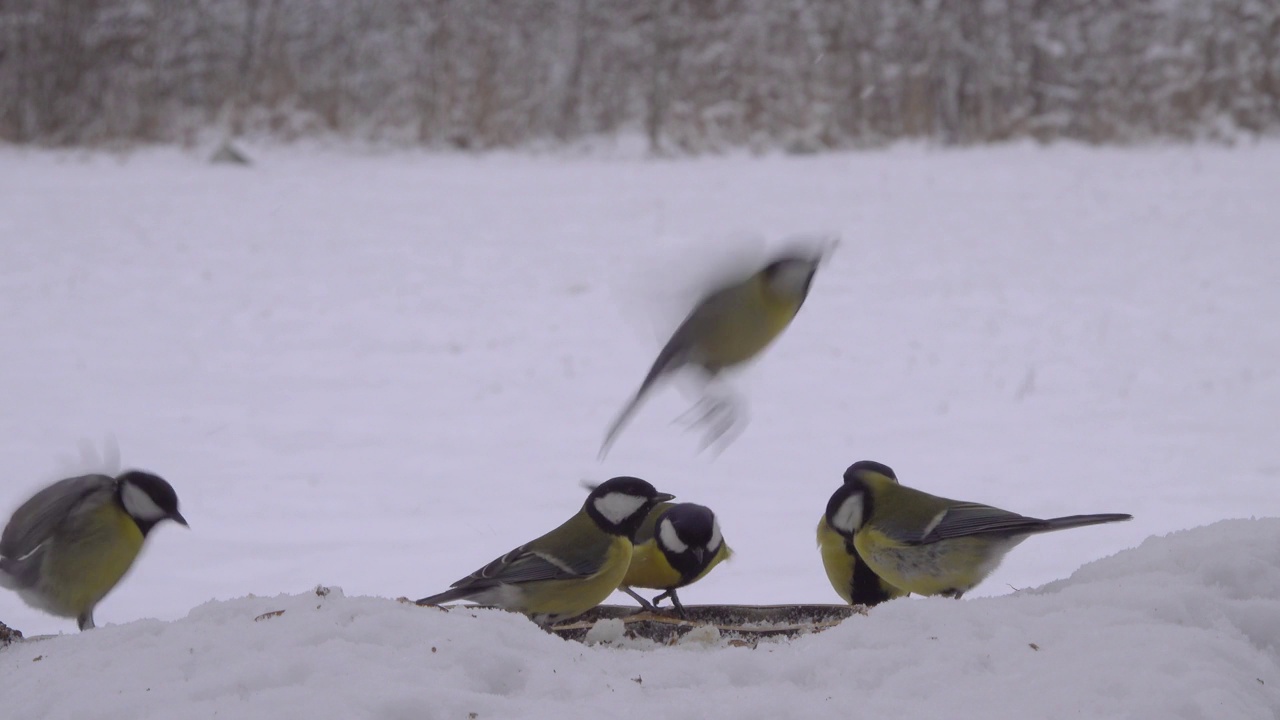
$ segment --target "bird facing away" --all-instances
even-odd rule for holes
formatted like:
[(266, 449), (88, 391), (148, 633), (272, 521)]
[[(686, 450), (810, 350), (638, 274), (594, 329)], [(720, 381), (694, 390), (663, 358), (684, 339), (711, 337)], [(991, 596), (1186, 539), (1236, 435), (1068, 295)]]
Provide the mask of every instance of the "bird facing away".
[(653, 506), (672, 499), (672, 495), (658, 492), (650, 483), (635, 477), (620, 476), (611, 479), (593, 488), (580, 511), (558, 527), (538, 538), (509, 552), (452, 585), (450, 590), (418, 600), (418, 605), (435, 605), (458, 600), (468, 600), (525, 614), (540, 625), (545, 626), (575, 617), (593, 608), (609, 596), (620, 584), (631, 561), (634, 536)]
[(896, 474), (886, 464), (866, 460), (856, 462), (846, 470), (844, 483), (833, 494), (817, 527), (817, 542), (828, 579), (839, 596), (848, 604), (872, 606), (908, 593), (889, 583), (874, 573), (862, 559), (854, 545), (853, 531), (849, 526), (849, 518), (840, 516), (840, 510), (846, 506), (845, 501), (856, 490), (848, 483), (852, 479), (874, 475), (898, 482)]
[[(653, 508), (637, 533), (631, 563), (619, 589), (636, 599), (644, 609), (655, 610), (657, 604), (669, 597), (682, 618), (686, 613), (675, 591), (702, 579), (718, 564), (732, 555), (732, 551), (723, 540), (717, 519), (708, 507), (691, 503), (663, 503)], [(664, 590), (650, 603), (631, 589), (635, 587)]]
[(187, 527), (187, 522), (179, 511), (176, 493), (168, 482), (152, 473), (130, 470), (116, 477), (94, 474), (64, 479), (39, 491), (15, 511), (0, 536), (0, 586), (15, 590), (28, 605), (60, 617), (75, 617), (81, 631), (95, 627), (93, 608), (117, 585), (132, 566), (150, 531), (166, 518)]
[[(659, 353), (639, 388), (609, 427), (599, 454), (602, 460), (624, 426), (658, 380), (687, 366), (698, 369), (704, 381), (709, 382), (726, 369), (735, 367), (757, 356), (789, 325), (804, 303), (821, 258), (789, 252), (781, 255), (753, 274), (708, 294), (694, 308), (676, 330)], [(713, 401), (701, 420), (712, 426), (708, 445), (724, 434), (734, 423), (734, 413), (728, 401)]]
[(845, 479), (850, 492), (832, 515), (836, 529), (842, 533), (853, 532), (855, 548), (869, 568), (888, 583), (911, 593), (959, 598), (987, 577), (998, 565), (1005, 554), (1032, 534), (1133, 519), (1129, 514), (1094, 514), (1045, 519), (1033, 518), (981, 504), (948, 499), (905, 487), (882, 475), (871, 473)]

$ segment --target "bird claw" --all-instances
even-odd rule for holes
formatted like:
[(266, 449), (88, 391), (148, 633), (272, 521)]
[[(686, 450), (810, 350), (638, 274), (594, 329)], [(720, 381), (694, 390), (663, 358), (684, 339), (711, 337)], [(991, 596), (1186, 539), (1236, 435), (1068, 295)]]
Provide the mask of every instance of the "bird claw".
[(692, 406), (674, 420), (672, 424), (679, 424), (685, 428), (690, 429), (707, 421), (710, 416), (725, 411), (724, 406), (728, 404), (728, 400), (708, 395), (704, 395)]
[(731, 413), (725, 415), (710, 425), (710, 429), (700, 445), (700, 451), (711, 449), (713, 455), (718, 455), (738, 438), (745, 429), (745, 422), (740, 421), (736, 415)]
[(671, 599), (673, 607), (681, 619), (687, 619), (687, 615), (683, 606), (680, 602), (674, 588), (657, 596), (652, 600), (655, 607), (663, 600), (669, 598)]
[(714, 454), (718, 455), (740, 435), (745, 428), (745, 423), (742, 419), (741, 403), (729, 397), (717, 397), (708, 395), (701, 398), (694, 406), (677, 418), (676, 422), (680, 423), (688, 430), (701, 427), (706, 429), (706, 433), (698, 448), (700, 452), (714, 447)]

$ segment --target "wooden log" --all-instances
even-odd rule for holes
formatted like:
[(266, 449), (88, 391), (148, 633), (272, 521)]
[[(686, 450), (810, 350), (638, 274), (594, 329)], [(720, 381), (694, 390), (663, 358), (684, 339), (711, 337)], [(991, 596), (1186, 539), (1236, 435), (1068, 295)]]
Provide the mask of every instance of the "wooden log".
[(698, 628), (710, 627), (715, 629), (732, 644), (753, 646), (758, 639), (772, 637), (793, 637), (830, 628), (856, 614), (867, 614), (863, 606), (820, 604), (816, 605), (779, 605), (757, 606), (735, 605), (685, 605), (686, 617), (682, 618), (673, 610), (648, 611), (629, 606), (602, 605), (572, 620), (552, 626), (549, 631), (563, 638), (582, 641), (599, 620), (618, 619), (624, 623), (626, 636), (650, 639), (658, 643), (671, 644)]

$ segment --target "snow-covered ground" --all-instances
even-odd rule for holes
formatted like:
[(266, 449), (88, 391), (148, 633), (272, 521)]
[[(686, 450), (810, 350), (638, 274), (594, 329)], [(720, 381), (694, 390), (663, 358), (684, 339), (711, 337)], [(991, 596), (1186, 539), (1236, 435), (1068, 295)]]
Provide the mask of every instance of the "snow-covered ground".
[[(0, 452), (3, 512), (64, 471), (78, 441), (116, 435), (125, 462), (171, 479), (193, 529), (160, 528), (130, 576), (96, 611), (101, 629), (87, 636), (0, 593), (0, 620), (31, 635), (63, 631), (74, 635), (0, 651), (8, 689), (48, 718), (72, 713), (45, 679), (110, 663), (102, 687), (135, 699), (100, 716), (161, 717), (177, 703), (253, 717), (331, 707), (363, 717), (551, 716), (576, 703), (633, 715), (780, 717), (793, 709), (915, 713), (1003, 708), (1015, 717), (1260, 717), (1276, 712), (1279, 533), (1272, 521), (1228, 524), (1180, 535), (1092, 566), (1040, 592), (985, 599), (1069, 576), (1077, 567), (1159, 535), (1228, 518), (1280, 515), (1280, 322), (1280, 143), (1229, 148), (896, 150), (827, 156), (680, 160), (261, 151), (253, 169), (215, 167), (173, 151), (119, 157), (0, 151)], [(1035, 515), (1129, 511), (1135, 521), (1030, 538), (965, 602), (898, 601), (816, 637), (749, 650), (633, 652), (569, 645), (503, 614), (442, 615), (367, 597), (425, 596), (566, 518), (582, 501), (581, 481), (631, 473), (717, 511), (736, 558), (681, 594), (686, 603), (835, 602), (813, 543), (813, 527), (847, 464), (864, 457), (890, 463), (909, 486)], [(672, 322), (670, 297), (706, 270), (714, 243), (739, 253), (749, 234), (775, 241), (794, 232), (838, 233), (842, 239), (795, 324), (735, 385), (749, 399), (751, 424), (720, 456), (696, 452), (698, 437), (671, 423), (690, 400), (669, 387), (645, 404), (603, 464), (595, 458), (605, 426), (641, 379), (660, 343), (648, 319)], [(313, 604), (317, 582), (346, 591)], [(256, 624), (252, 617), (282, 607), (292, 612)]]
[(791, 641), (763, 641), (754, 649), (730, 646), (727, 638), (689, 637), (672, 648), (623, 638), (617, 646), (586, 646), (547, 634), (519, 616), (492, 610), (443, 612), (378, 598), (348, 598), (336, 591), (209, 602), (177, 622), (146, 620), (0, 649), (5, 717), (122, 720), (186, 718), (371, 718), (398, 720), (490, 718), (755, 719), (839, 717), (1105, 719), (1270, 719), (1280, 710), (1280, 558), (1280, 519), (1228, 521), (1147, 541), (1140, 547), (1087, 565), (1069, 579), (1017, 595), (957, 602), (941, 598), (885, 604), (830, 630)]

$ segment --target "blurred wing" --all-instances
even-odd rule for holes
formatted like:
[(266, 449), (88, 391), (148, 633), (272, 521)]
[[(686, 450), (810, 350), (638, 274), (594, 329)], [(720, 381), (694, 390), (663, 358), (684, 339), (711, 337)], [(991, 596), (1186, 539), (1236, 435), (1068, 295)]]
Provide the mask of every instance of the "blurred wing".
[(687, 350), (694, 345), (713, 326), (724, 322), (725, 318), (734, 316), (735, 310), (739, 310), (744, 298), (744, 284), (750, 281), (750, 277), (744, 279), (716, 290), (704, 297), (680, 326), (676, 330), (664, 351), (669, 348)]
[(40, 491), (16, 510), (0, 537), (0, 556), (18, 560), (32, 553), (53, 534), (75, 506), (95, 493), (109, 494), (114, 488), (114, 479), (108, 476), (95, 474), (64, 479)]
[(948, 539), (984, 534), (1016, 535), (1045, 529), (1045, 521), (985, 505), (973, 503), (958, 503), (950, 506), (939, 514), (921, 536), (910, 542), (914, 544), (926, 544)]
[(722, 317), (726, 309), (732, 307), (734, 288), (730, 287), (713, 293), (703, 300), (686, 318), (663, 347), (654, 361), (639, 388), (609, 426), (598, 454), (598, 459), (603, 460), (607, 455), (613, 443), (653, 386), (660, 378), (677, 371), (690, 362), (699, 362), (693, 350), (707, 327)]
[(531, 550), (526, 546), (522, 546), (495, 560), (474, 573), (453, 584), (454, 588), (492, 585), (496, 583), (516, 584), (537, 581), (579, 579), (593, 575), (600, 570), (603, 556), (593, 561), (585, 558), (569, 561), (543, 551)]

